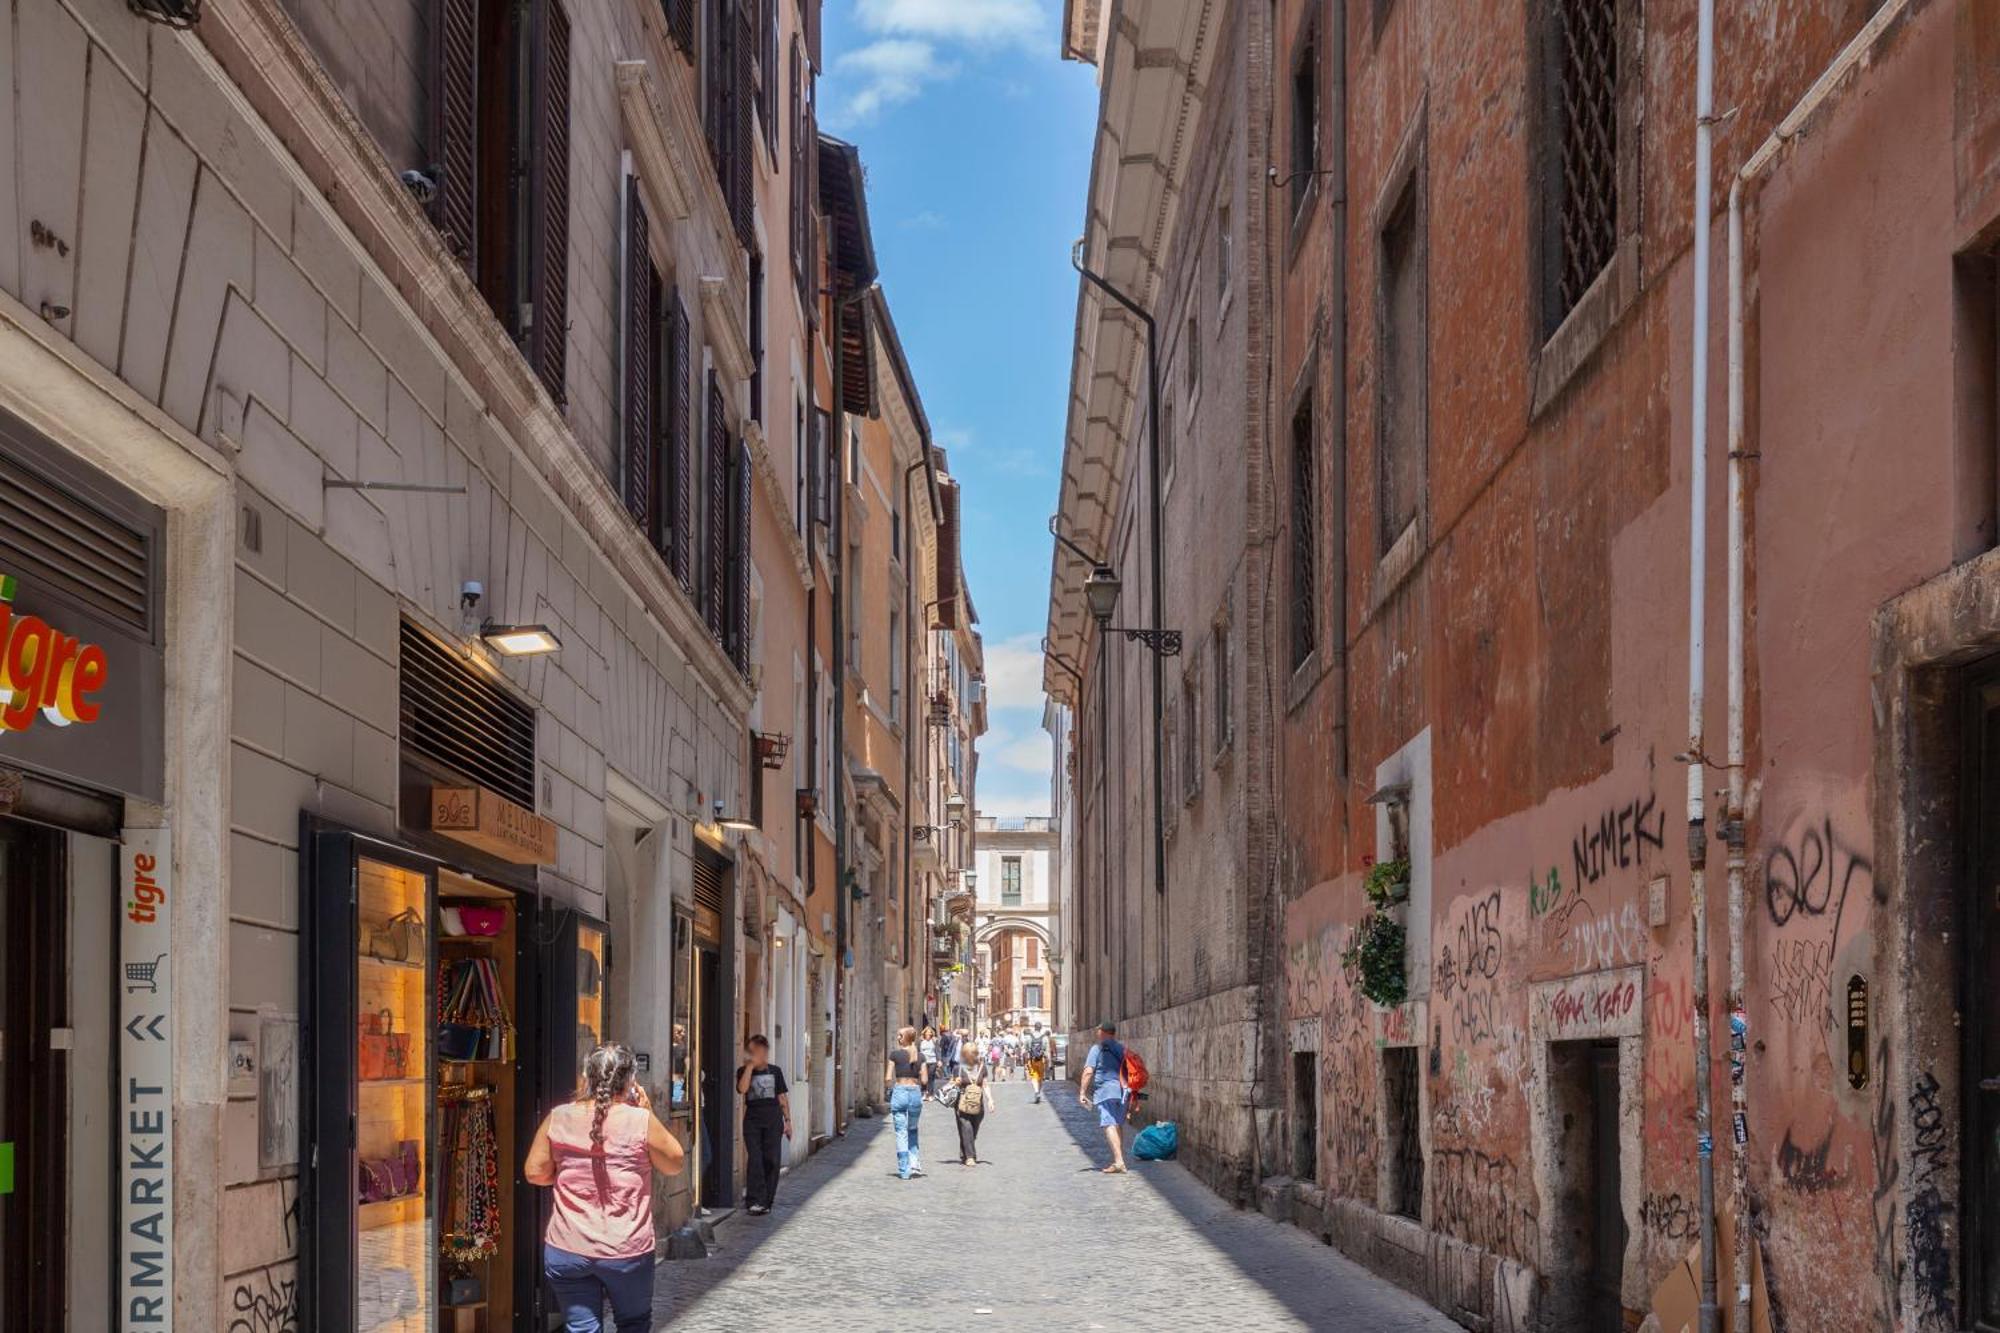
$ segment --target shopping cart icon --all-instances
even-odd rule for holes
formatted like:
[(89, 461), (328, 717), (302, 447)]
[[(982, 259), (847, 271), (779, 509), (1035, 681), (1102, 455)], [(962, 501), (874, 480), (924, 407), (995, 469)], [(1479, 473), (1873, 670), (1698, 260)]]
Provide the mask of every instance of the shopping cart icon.
[(158, 984), (156, 974), (167, 955), (161, 952), (151, 963), (129, 963), (125, 965), (125, 971), (128, 994), (136, 993), (142, 988), (149, 994), (157, 994)]

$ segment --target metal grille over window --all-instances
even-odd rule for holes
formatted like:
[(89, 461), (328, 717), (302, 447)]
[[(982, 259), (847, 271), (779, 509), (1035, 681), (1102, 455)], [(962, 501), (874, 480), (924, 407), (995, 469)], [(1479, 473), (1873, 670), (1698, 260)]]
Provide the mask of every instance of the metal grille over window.
[(1301, 666), (1313, 651), (1316, 641), (1315, 588), (1316, 476), (1311, 405), (1302, 403), (1293, 420), (1291, 595), (1292, 627), (1292, 668)]
[(401, 627), (400, 717), (404, 749), (495, 792), (530, 810), (536, 809), (536, 731), (534, 711), (444, 643), (407, 620)]
[(154, 612), (150, 534), (120, 521), (52, 481), (9, 460), (0, 466), (0, 572), (67, 595), (118, 623), (150, 636)]
[(1563, 315), (1573, 308), (1615, 254), (1618, 231), (1617, 138), (1618, 49), (1616, 0), (1565, 0), (1553, 15), (1560, 80), (1555, 112), (1560, 128), (1560, 268), (1558, 276), (1559, 309)]

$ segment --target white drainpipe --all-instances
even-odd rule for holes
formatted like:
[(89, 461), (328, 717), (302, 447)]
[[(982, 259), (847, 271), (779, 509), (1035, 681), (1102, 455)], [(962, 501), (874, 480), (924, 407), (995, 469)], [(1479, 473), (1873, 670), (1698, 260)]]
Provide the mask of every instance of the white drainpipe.
[[(1757, 455), (1747, 451), (1745, 432), (1744, 193), (1756, 182), (1850, 70), (1866, 56), (1885, 30), (1901, 18), (1910, 0), (1886, 0), (1733, 177), (1728, 202), (1728, 646), (1728, 808), (1723, 831), (1728, 846), (1729, 948), (1729, 1004), (1733, 1016), (1743, 1012), (1745, 916), (1744, 894), (1747, 765), (1745, 735), (1745, 539), (1748, 462)], [(1746, 1132), (1733, 1133), (1731, 1200), (1736, 1222), (1734, 1252), (1735, 1309), (1732, 1328), (1748, 1328), (1750, 1300), (1749, 1227), (1744, 1225), (1747, 1190), (1747, 1125), (1746, 1078), (1732, 1077), (1732, 1121), (1744, 1123)], [(1732, 1044), (1732, 1060), (1747, 1060), (1747, 1032), (1740, 1051)], [(1706, 234), (1705, 210), (1698, 225), (1698, 237)], [(1703, 0), (1703, 24), (1707, 25), (1710, 0)], [(1698, 314), (1697, 339), (1703, 337)]]
[(1692, 985), (1699, 1212), (1701, 1223), (1698, 1323), (1700, 1333), (1717, 1333), (1716, 1276), (1707, 887), (1705, 875), (1705, 668), (1710, 226), (1712, 195), (1714, 0), (1699, 0), (1694, 179), (1694, 218), (1689, 580), (1687, 806), (1692, 942)]

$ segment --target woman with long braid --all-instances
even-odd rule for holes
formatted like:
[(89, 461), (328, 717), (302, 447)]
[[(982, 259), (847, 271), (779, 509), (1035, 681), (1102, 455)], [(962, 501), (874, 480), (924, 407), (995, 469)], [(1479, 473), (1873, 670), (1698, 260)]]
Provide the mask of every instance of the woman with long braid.
[(676, 1175), (685, 1163), (682, 1146), (651, 1111), (650, 1097), (634, 1077), (636, 1064), (632, 1050), (616, 1042), (596, 1047), (585, 1060), (579, 1095), (572, 1101), (554, 1108), (538, 1129), (524, 1164), (527, 1181), (554, 1189), (554, 1204), (544, 1239), (544, 1272), (572, 1333), (600, 1333), (602, 1308), (609, 1299), (618, 1333), (642, 1333), (651, 1327), (655, 1245), (652, 1215), (652, 1172)]

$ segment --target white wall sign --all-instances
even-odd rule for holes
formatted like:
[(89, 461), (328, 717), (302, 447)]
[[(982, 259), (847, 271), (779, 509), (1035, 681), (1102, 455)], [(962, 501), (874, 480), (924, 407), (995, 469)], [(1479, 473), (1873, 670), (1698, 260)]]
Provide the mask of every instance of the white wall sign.
[(170, 840), (166, 829), (125, 830), (120, 855), (123, 914), (120, 931), (121, 1005), (118, 1189), (120, 1242), (119, 1283), (120, 1328), (127, 1333), (172, 1329), (172, 1066), (173, 1038), (170, 930)]

